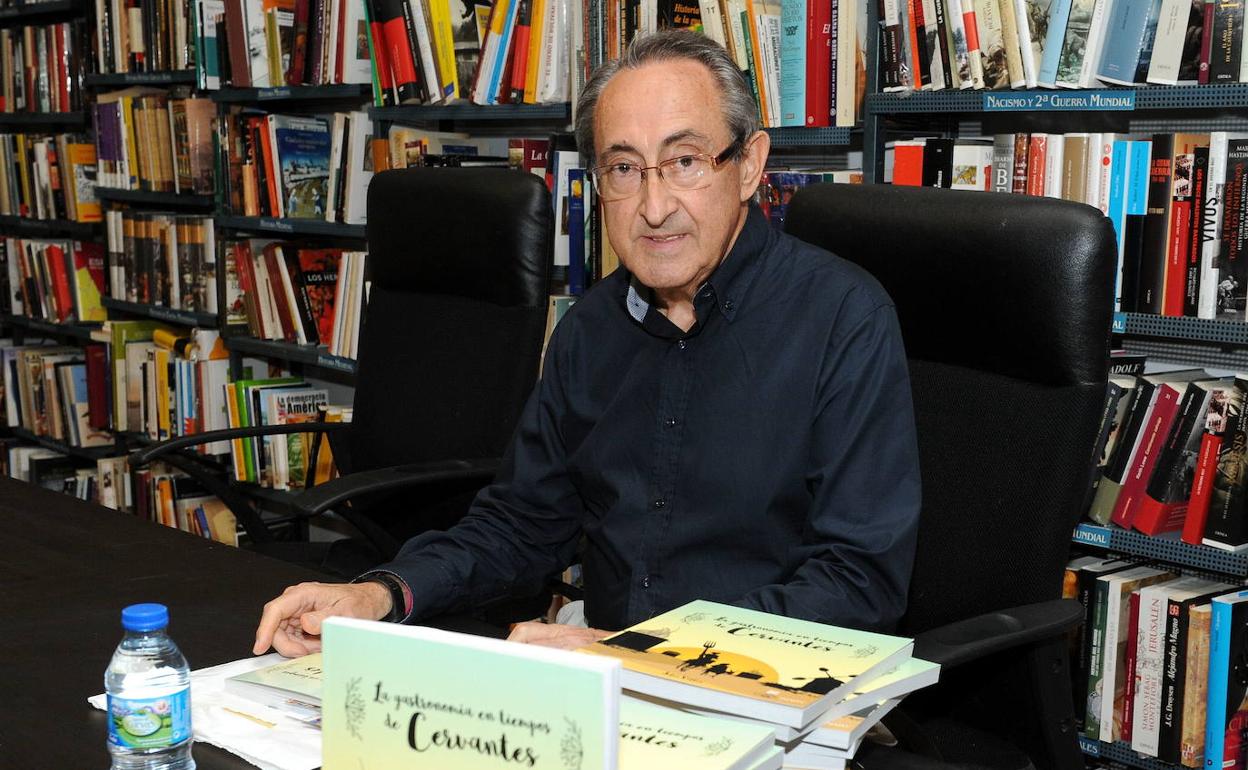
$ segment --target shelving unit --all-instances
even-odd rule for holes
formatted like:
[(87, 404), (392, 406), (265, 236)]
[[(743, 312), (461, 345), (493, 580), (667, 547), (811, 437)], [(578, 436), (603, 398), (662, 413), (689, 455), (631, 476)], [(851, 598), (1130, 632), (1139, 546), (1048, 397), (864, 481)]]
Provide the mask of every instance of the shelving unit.
[(84, 85), (89, 88), (102, 88), (125, 87), (143, 85), (157, 86), (178, 85), (196, 85), (196, 72), (192, 70), (172, 70), (170, 71), (112, 73), (98, 73), (88, 74), (84, 79)]
[(67, 455), (89, 460), (96, 460), (106, 457), (114, 456), (120, 451), (125, 451), (124, 441), (119, 438), (116, 445), (97, 447), (76, 447), (48, 437), (37, 435), (27, 429), (11, 426), (8, 428), (14, 436)]
[(63, 128), (77, 128), (85, 126), (89, 121), (87, 113), (80, 111), (72, 112), (0, 112), (0, 130), (13, 129), (26, 129), (38, 127)]
[(59, 324), (23, 316), (9, 315), (0, 316), (0, 325), (13, 327), (31, 335), (44, 335), (58, 339), (71, 340), (85, 342), (93, 341), (92, 333), (100, 329), (101, 324)]
[(1177, 532), (1151, 536), (1113, 526), (1103, 526), (1088, 522), (1080, 522), (1075, 530), (1071, 540), (1076, 544), (1104, 549), (1109, 552), (1125, 554), (1184, 566), (1199, 570), (1248, 578), (1248, 552), (1230, 552), (1206, 546), (1197, 546), (1182, 542)]
[(324, 85), (322, 86), (287, 86), (267, 88), (236, 88), (226, 87), (209, 93), (212, 99), (219, 103), (266, 103), (347, 100), (361, 101), (370, 99), (370, 91), (368, 86), (358, 85)]
[(312, 366), (333, 372), (354, 375), (356, 370), (356, 361), (352, 359), (330, 355), (325, 348), (311, 345), (300, 345), (284, 342), (258, 339), (254, 337), (238, 335), (225, 337), (226, 348), (233, 352), (271, 358), (287, 362)]
[(215, 198), (211, 195), (198, 195), (182, 193), (168, 193), (140, 190), (128, 190), (116, 188), (96, 187), (96, 196), (102, 200), (176, 209), (184, 209), (210, 212), (215, 206)]
[(249, 217), (221, 214), (215, 217), (216, 225), (221, 228), (260, 233), (274, 233), (286, 235), (308, 235), (355, 239), (366, 239), (366, 225), (352, 225), (311, 219), (257, 217)]
[(13, 216), (0, 216), (0, 232), (23, 236), (40, 238), (45, 237), (64, 237), (78, 239), (91, 239), (99, 236), (102, 231), (102, 223), (84, 223), (67, 220), (43, 220)]
[(104, 297), (102, 301), (104, 307), (117, 312), (134, 316), (140, 316), (175, 324), (190, 326), (217, 328), (219, 324), (219, 318), (217, 314), (181, 310), (141, 303), (136, 303)]

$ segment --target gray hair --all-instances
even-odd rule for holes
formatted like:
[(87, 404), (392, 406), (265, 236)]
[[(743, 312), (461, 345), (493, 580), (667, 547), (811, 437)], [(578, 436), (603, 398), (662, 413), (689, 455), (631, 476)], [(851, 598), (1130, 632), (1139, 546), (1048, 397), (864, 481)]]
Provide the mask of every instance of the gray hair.
[(635, 38), (620, 58), (605, 62), (595, 70), (583, 89), (578, 100), (575, 130), (577, 145), (581, 154), (593, 166), (597, 160), (594, 142), (594, 123), (597, 103), (608, 82), (622, 69), (637, 69), (650, 63), (673, 60), (688, 60), (700, 63), (709, 70), (720, 94), (723, 116), (732, 138), (747, 139), (760, 129), (758, 110), (751, 87), (724, 47), (702, 34), (685, 30), (666, 30)]

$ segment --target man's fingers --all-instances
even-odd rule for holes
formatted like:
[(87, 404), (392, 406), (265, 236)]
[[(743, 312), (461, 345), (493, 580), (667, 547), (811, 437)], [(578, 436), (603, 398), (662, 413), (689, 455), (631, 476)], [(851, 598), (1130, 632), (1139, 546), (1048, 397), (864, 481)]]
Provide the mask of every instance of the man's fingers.
[(531, 644), (537, 640), (551, 635), (552, 625), (533, 621), (528, 621), (515, 624), (507, 638), (508, 641)]
[(299, 624), (305, 634), (317, 635), (321, 635), (321, 627), (324, 620), (330, 613), (326, 611), (306, 612), (298, 619)]
[(306, 609), (311, 609), (307, 605), (305, 583), (285, 589), (283, 594), (265, 604), (256, 632), (253, 654), (264, 654), (274, 643), (274, 638), (281, 623), (285, 620), (299, 615)]

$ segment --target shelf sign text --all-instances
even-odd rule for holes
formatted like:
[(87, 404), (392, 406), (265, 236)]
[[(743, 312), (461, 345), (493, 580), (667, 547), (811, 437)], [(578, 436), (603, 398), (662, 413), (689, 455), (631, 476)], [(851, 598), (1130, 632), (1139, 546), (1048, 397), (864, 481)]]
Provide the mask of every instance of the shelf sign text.
[(1073, 541), (1103, 547), (1110, 547), (1110, 534), (1107, 528), (1086, 524), (1079, 524), (1074, 533)]
[(278, 87), (274, 88), (260, 88), (257, 93), (257, 98), (262, 100), (290, 98), (292, 93), (290, 87)]
[(1136, 92), (1132, 89), (1103, 89), (1086, 91), (1073, 91), (1055, 90), (1051, 91), (987, 92), (983, 93), (983, 111), (1134, 111)]
[(1116, 312), (1113, 314), (1111, 331), (1115, 334), (1122, 334), (1126, 333), (1126, 329), (1127, 317), (1125, 312)]

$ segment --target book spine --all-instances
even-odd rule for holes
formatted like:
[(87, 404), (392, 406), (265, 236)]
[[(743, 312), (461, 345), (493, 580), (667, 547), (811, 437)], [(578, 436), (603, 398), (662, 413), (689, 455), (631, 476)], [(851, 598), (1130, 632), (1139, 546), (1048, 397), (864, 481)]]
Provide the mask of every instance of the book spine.
[(1204, 241), (1210, 147), (1198, 146), (1193, 153), (1190, 202), (1186, 219), (1186, 244), (1183, 248), (1185, 265), (1182, 315), (1197, 318), (1200, 310), (1201, 288), (1204, 277), (1202, 248)]
[(1220, 0), (1214, 3), (1212, 42), (1210, 61), (1208, 83), (1230, 83), (1239, 81), (1241, 63), (1240, 61), (1243, 35), (1244, 11), (1243, 0)]
[(1163, 294), (1167, 256), (1167, 229), (1171, 205), (1171, 188), (1174, 136), (1169, 134), (1154, 134), (1152, 141), (1152, 157), (1150, 165), (1148, 192), (1148, 212), (1144, 221), (1143, 248), (1140, 257), (1139, 292), (1136, 310), (1140, 312), (1162, 314), (1164, 310)]
[(1179, 763), (1179, 744), (1184, 694), (1181, 685), (1185, 681), (1186, 671), (1187, 634), (1186, 630), (1187, 614), (1190, 603), (1170, 597), (1167, 607), (1165, 641), (1162, 677), (1161, 714), (1157, 756), (1160, 761), (1175, 764)]
[(1124, 691), (1120, 722), (1117, 730), (1111, 737), (1116, 740), (1130, 743), (1133, 727), (1133, 708), (1138, 680), (1135, 674), (1136, 670), (1138, 648), (1135, 642), (1138, 634), (1140, 615), (1140, 591), (1132, 591), (1129, 596), (1128, 624), (1125, 637), (1126, 641), (1124, 653)]

